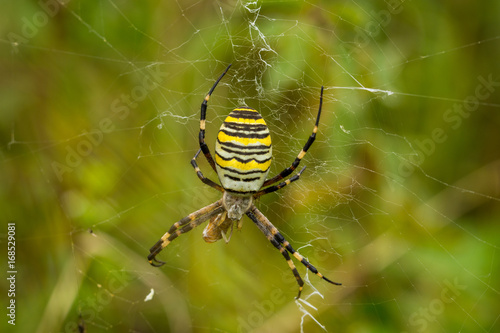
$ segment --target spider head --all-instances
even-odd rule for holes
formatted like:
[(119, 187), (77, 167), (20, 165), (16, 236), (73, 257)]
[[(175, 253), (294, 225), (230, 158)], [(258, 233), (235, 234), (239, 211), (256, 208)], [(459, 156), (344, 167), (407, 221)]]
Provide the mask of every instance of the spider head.
[(250, 208), (253, 202), (253, 196), (240, 196), (234, 195), (225, 190), (223, 197), (223, 205), (227, 212), (227, 217), (234, 221), (239, 221), (242, 217)]

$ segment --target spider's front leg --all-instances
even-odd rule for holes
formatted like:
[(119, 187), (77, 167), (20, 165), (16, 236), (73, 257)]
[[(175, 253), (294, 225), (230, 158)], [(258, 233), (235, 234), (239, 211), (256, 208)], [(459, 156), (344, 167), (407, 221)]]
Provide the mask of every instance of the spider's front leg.
[(222, 213), (224, 210), (221, 199), (212, 204), (205, 207), (195, 212), (190, 214), (172, 225), (171, 227), (150, 250), (150, 254), (148, 256), (148, 260), (151, 265), (157, 267), (162, 266), (165, 262), (157, 260), (156, 257), (162, 249), (166, 247), (169, 243), (182, 234), (191, 230), (212, 217)]
[(285, 169), (277, 175), (269, 179), (264, 182), (263, 187), (265, 187), (275, 183), (280, 180), (285, 178), (293, 172), (298, 166), (312, 144), (314, 143), (318, 129), (322, 108), (324, 87), (322, 85), (321, 90), (319, 107), (315, 124), (312, 132), (306, 143), (295, 159), (289, 167)]
[(199, 140), (199, 144), (200, 148), (214, 171), (216, 171), (215, 163), (211, 154), (210, 150), (207, 145), (205, 141), (206, 116), (207, 106), (208, 106), (208, 102), (213, 92), (220, 81), (224, 76), (227, 72), (231, 66), (231, 63), (219, 77), (214, 84), (204, 99), (201, 105), (200, 112), (200, 123)]

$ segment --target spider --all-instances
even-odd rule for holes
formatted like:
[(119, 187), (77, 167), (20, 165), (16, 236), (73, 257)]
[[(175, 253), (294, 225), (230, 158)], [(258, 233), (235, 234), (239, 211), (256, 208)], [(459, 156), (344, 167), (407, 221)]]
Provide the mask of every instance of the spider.
[[(297, 281), (299, 288), (297, 299), (300, 298), (304, 283), (290, 257), (289, 253), (310, 270), (324, 280), (335, 285), (342, 285), (330, 280), (324, 276), (300, 254), (296, 251), (277, 229), (254, 205), (254, 201), (261, 196), (278, 190), (299, 179), (305, 167), (288, 179), (277, 183), (291, 174), (295, 170), (315, 139), (321, 114), (323, 95), (323, 86), (321, 90), (319, 109), (313, 131), (306, 143), (292, 164), (274, 177), (266, 180), (272, 157), (270, 133), (264, 120), (258, 111), (247, 106), (239, 107), (230, 112), (219, 130), (215, 146), (215, 160), (205, 142), (206, 111), (209, 99), (218, 84), (232, 65), (229, 65), (216, 81), (202, 102), (201, 109), (199, 140), (199, 149), (190, 162), (199, 179), (205, 184), (214, 188), (222, 193), (222, 199), (188, 215), (175, 223), (171, 227), (150, 250), (147, 261), (156, 268), (166, 263), (155, 259), (159, 252), (178, 236), (191, 230), (206, 221), (210, 220), (203, 233), (204, 241), (211, 243), (223, 239), (228, 243), (235, 223), (240, 230), (241, 220), (244, 214), (250, 218), (285, 258)], [(196, 162), (201, 151), (218, 176), (220, 185), (204, 176)]]

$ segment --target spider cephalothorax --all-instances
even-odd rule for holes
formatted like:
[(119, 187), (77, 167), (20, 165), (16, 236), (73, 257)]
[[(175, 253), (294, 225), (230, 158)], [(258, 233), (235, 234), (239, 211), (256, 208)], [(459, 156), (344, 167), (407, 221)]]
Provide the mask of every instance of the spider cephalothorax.
[[(264, 120), (257, 110), (245, 106), (234, 109), (226, 118), (219, 131), (215, 147), (215, 160), (205, 142), (205, 132), (206, 112), (209, 99), (217, 85), (228, 70), (229, 65), (214, 84), (205, 98), (201, 106), (199, 141), (200, 148), (191, 161), (192, 166), (201, 181), (223, 193), (222, 199), (191, 214), (175, 223), (171, 227), (151, 249), (148, 259), (152, 266), (162, 266), (164, 262), (157, 260), (156, 255), (172, 241), (180, 235), (209, 220), (208, 224), (203, 233), (204, 240), (210, 243), (223, 239), (228, 242), (235, 223), (240, 228), (243, 215), (247, 215), (266, 236), (271, 243), (277, 248), (287, 261), (299, 285), (298, 299), (304, 284), (289, 255), (291, 254), (311, 271), (323, 279), (333, 284), (341, 285), (326, 278), (313, 266), (299, 254), (272, 224), (257, 208), (254, 204), (254, 200), (263, 195), (279, 190), (299, 178), (305, 167), (292, 177), (282, 181), (294, 171), (315, 139), (321, 113), (323, 92), (322, 86), (318, 114), (312, 134), (292, 164), (277, 175), (266, 180), (272, 158), (272, 150), (270, 132)], [(216, 171), (221, 185), (203, 176), (196, 162), (200, 152), (204, 154), (211, 167)]]
[(226, 209), (228, 218), (234, 221), (239, 221), (242, 217), (250, 208), (253, 203), (253, 196), (240, 196), (234, 195), (229, 192), (224, 192), (222, 202), (225, 209)]
[[(253, 196), (241, 196), (232, 194), (226, 191), (223, 195), (222, 204), (224, 208), (223, 212), (211, 218), (210, 221), (203, 232), (203, 237), (206, 242), (213, 243), (223, 238), (226, 242), (229, 242), (232, 232), (234, 224), (238, 224), (238, 229), (241, 229), (241, 217), (249, 210), (253, 203)], [(228, 236), (228, 229), (231, 228), (231, 229)]]

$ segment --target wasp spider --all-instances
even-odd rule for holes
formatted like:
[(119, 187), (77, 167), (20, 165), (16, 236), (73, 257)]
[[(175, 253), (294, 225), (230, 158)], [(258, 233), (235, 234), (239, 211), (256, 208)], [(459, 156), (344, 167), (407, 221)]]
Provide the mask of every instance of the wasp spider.
[[(279, 250), (286, 260), (296, 279), (299, 286), (298, 299), (300, 296), (304, 283), (290, 257), (289, 253), (314, 273), (328, 282), (337, 285), (341, 284), (332, 281), (324, 276), (290, 245), (276, 228), (257, 208), (254, 204), (255, 199), (261, 196), (278, 190), (299, 179), (305, 167), (293, 176), (277, 184), (281, 180), (290, 175), (297, 167), (314, 141), (318, 127), (322, 107), (323, 87), (321, 89), (319, 108), (315, 125), (312, 133), (303, 148), (290, 166), (274, 177), (266, 179), (271, 164), (272, 152), (270, 133), (264, 120), (257, 110), (245, 106), (234, 109), (227, 117), (219, 130), (215, 147), (215, 160), (205, 142), (205, 129), (207, 105), (210, 97), (219, 82), (229, 69), (230, 64), (216, 81), (206, 96), (201, 105), (199, 140), (200, 148), (191, 161), (193, 167), (197, 175), (202, 182), (222, 192), (222, 199), (197, 211), (192, 213), (175, 223), (171, 227), (151, 249), (148, 258), (150, 264), (157, 267), (166, 263), (155, 259), (159, 252), (178, 236), (189, 231), (208, 220), (210, 220), (203, 233), (203, 237), (206, 242), (215, 242), (223, 238), (228, 243), (235, 223), (241, 229), (241, 219), (244, 214), (248, 216), (266, 236), (271, 243)], [(198, 166), (196, 160), (202, 151), (211, 167), (216, 171), (221, 185), (205, 177)]]

